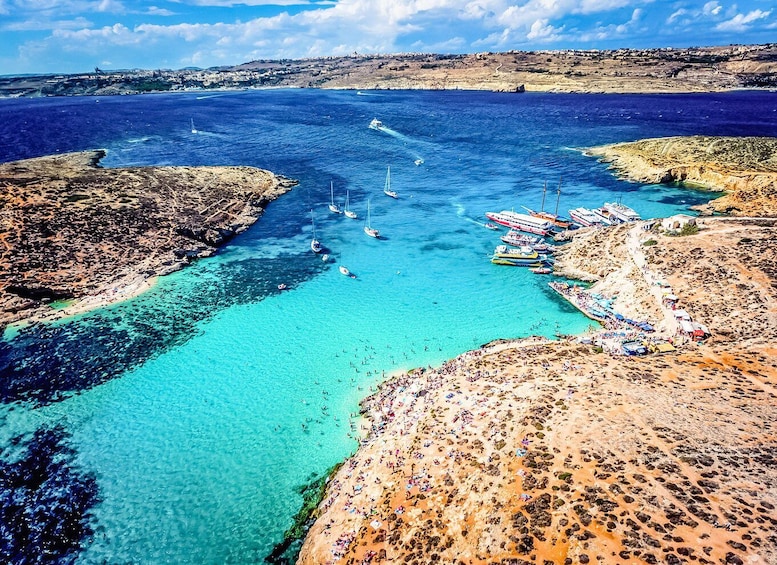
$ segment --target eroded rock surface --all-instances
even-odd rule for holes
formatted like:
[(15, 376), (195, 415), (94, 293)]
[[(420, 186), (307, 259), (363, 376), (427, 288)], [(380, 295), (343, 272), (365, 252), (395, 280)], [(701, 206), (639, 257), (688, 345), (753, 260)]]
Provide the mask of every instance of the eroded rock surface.
[(681, 182), (726, 192), (724, 196), (711, 202), (709, 207), (712, 211), (741, 216), (777, 216), (777, 138), (765, 137), (737, 137), (689, 136), (645, 139), (636, 142), (615, 144), (588, 149), (588, 153), (610, 163), (619, 175), (630, 180), (645, 183), (662, 183)]
[(98, 150), (0, 164), (0, 324), (44, 312), (51, 300), (76, 299), (97, 295), (109, 296), (115, 290), (138, 281), (177, 270), (195, 258), (210, 255), (222, 244), (251, 225), (269, 202), (291, 188), (295, 183), (266, 171), (249, 167), (161, 167), (101, 168), (99, 162), (106, 152)]

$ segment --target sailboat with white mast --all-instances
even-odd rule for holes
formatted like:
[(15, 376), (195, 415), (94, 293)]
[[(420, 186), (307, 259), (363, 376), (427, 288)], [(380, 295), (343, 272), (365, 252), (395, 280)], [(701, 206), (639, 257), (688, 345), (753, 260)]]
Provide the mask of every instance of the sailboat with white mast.
[(396, 199), (398, 196), (397, 192), (391, 189), (390, 172), (390, 165), (387, 169), (387, 173), (383, 191), (386, 195)]
[(558, 215), (558, 211), (561, 189), (561, 180), (560, 178), (557, 190), (557, 199), (555, 213), (546, 212), (544, 209), (545, 199), (547, 188), (547, 182), (545, 182), (543, 189), (543, 194), (541, 210), (537, 211), (524, 207), (531, 216), (548, 221), (556, 228), (564, 229), (568, 229), (572, 226), (572, 221), (568, 219)]
[(380, 237), (380, 234), (378, 230), (371, 227), (370, 202), (368, 199), (367, 208), (367, 217), (364, 229), (365, 234), (376, 239)]
[(353, 219), (357, 219), (357, 213), (350, 209), (350, 201), (349, 190), (347, 190), (345, 203), (344, 210), (344, 215), (349, 218)]
[(333, 196), (333, 182), (330, 181), (330, 199), (329, 210), (334, 213), (338, 214), (342, 213), (342, 209), (336, 204), (335, 204)]

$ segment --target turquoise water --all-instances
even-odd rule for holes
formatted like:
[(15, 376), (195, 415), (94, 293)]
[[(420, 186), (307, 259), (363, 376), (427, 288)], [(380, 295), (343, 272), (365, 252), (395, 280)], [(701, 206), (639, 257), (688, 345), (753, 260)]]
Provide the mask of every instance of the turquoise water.
[[(301, 501), (296, 489), (356, 449), (351, 427), (359, 402), (387, 373), (434, 364), (494, 339), (585, 331), (590, 322), (555, 297), (542, 278), (524, 269), (493, 266), (488, 260), (499, 235), (483, 228), (484, 211), (539, 205), (544, 180), (554, 189), (562, 177), (561, 211), (619, 198), (646, 217), (670, 215), (707, 199), (704, 194), (675, 187), (635, 185), (615, 180), (605, 166), (581, 154), (579, 147), (651, 136), (699, 133), (776, 135), (775, 97), (762, 94), (676, 96), (510, 95), (487, 93), (399, 92), (357, 96), (354, 92), (268, 91), (199, 98), (192, 94), (90, 99), (0, 101), (0, 116), (17, 121), (2, 127), (5, 160), (76, 149), (109, 148), (104, 166), (163, 164), (243, 164), (267, 168), (301, 181), (293, 191), (271, 204), (259, 222), (215, 256), (160, 280), (152, 290), (134, 300), (69, 320), (53, 328), (24, 331), (3, 343), (3, 376), (39, 371), (46, 383), (41, 389), (5, 392), (1, 439), (57, 422), (68, 428), (80, 467), (95, 473), (103, 501), (94, 508), (95, 538), (86, 541), (81, 563), (248, 563), (261, 561), (281, 539)], [(330, 180), (341, 203), (348, 187), (357, 221), (327, 211)], [(332, 252), (329, 264), (309, 251), (312, 207), (319, 239)], [(367, 199), (371, 199), (372, 224), (386, 237), (370, 239), (362, 231)], [(381, 194), (388, 164), (398, 201)], [(391, 129), (380, 133), (366, 128), (375, 116)], [(336, 268), (346, 264), (357, 278), (344, 278)], [(32, 135), (46, 124), (47, 142)], [(550, 190), (546, 210), (556, 206)], [(200, 133), (190, 134), (190, 117)]]

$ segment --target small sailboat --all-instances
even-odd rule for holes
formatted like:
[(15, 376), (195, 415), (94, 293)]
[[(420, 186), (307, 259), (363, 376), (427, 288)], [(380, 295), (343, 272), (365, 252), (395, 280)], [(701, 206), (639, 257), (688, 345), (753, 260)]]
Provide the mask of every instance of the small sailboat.
[(310, 245), (311, 249), (314, 253), (320, 253), (323, 248), (319, 240), (317, 239), (313, 214), (313, 210), (311, 208), (312, 235), (312, 237)]
[(390, 165), (387, 169), (387, 173), (383, 193), (393, 198), (398, 198), (397, 192), (391, 190), (390, 181)]
[(345, 203), (344, 210), (344, 215), (349, 218), (353, 219), (357, 219), (357, 213), (352, 210), (349, 209), (350, 203), (349, 195), (349, 191), (347, 190)]
[(365, 234), (371, 237), (376, 238), (380, 237), (379, 231), (371, 227), (370, 205), (370, 201), (368, 199), (367, 208), (367, 219), (365, 224), (364, 229)]
[(194, 120), (190, 118), (191, 128), (191, 133), (193, 134), (197, 134), (198, 132), (198, 131), (195, 127), (193, 121)]
[(338, 214), (342, 213), (342, 211), (340, 207), (336, 204), (335, 203), (333, 197), (333, 184), (334, 183), (330, 182), (330, 201), (329, 208), (331, 212)]

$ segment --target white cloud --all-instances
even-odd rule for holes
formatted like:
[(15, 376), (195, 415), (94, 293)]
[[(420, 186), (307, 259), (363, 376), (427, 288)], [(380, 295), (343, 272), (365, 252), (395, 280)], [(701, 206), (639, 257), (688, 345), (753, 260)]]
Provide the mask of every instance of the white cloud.
[(680, 8), (671, 14), (666, 20), (669, 25), (673, 23), (683, 16), (687, 15), (689, 14), (688, 10), (684, 9), (685, 8)]
[(77, 29), (91, 26), (93, 24), (84, 17), (79, 17), (71, 20), (59, 20), (55, 21), (34, 19), (18, 22), (14, 22), (0, 26), (0, 30), (7, 31), (30, 31), (53, 30), (58, 30)]
[(176, 13), (167, 9), (156, 7), (158, 6), (150, 6), (146, 12), (144, 12), (148, 15), (163, 16), (171, 16), (176, 15)]
[(526, 38), (530, 40), (536, 40), (544, 42), (548, 42), (557, 40), (561, 37), (559, 33), (563, 31), (563, 27), (558, 29), (548, 23), (548, 19), (540, 19), (533, 22), (528, 33), (527, 33)]
[(771, 10), (767, 11), (758, 10), (754, 10), (746, 14), (738, 14), (729, 20), (719, 23), (715, 28), (716, 30), (723, 31), (733, 31), (740, 32), (747, 31), (748, 25), (756, 21), (766, 18), (771, 14)]
[(702, 12), (706, 15), (710, 15), (715, 16), (719, 15), (722, 10), (722, 6), (716, 1), (710, 1), (703, 5)]

